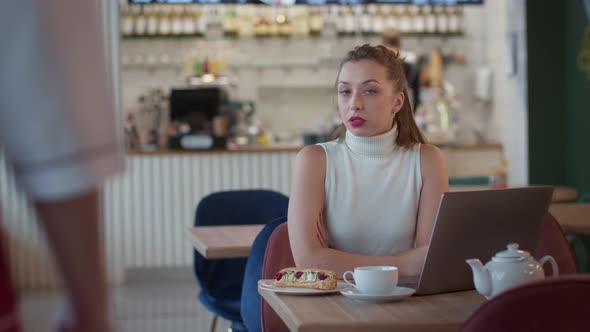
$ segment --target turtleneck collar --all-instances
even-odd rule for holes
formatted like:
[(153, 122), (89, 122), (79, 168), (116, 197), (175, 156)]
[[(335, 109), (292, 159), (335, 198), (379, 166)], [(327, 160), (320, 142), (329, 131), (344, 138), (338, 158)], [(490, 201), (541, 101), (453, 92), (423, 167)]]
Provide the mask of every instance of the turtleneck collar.
[(376, 156), (388, 154), (394, 151), (397, 146), (396, 141), (398, 133), (397, 129), (397, 125), (394, 125), (392, 129), (387, 132), (380, 135), (370, 137), (356, 136), (351, 133), (347, 129), (344, 142), (353, 153), (368, 156)]

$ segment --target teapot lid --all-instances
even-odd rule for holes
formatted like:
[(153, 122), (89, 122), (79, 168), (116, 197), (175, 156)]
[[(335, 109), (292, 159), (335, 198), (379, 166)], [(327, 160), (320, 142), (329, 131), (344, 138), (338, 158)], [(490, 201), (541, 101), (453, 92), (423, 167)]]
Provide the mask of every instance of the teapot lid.
[(517, 259), (530, 257), (530, 253), (526, 251), (522, 250), (519, 250), (519, 245), (515, 243), (512, 243), (507, 245), (508, 249), (497, 253), (494, 258), (496, 258)]

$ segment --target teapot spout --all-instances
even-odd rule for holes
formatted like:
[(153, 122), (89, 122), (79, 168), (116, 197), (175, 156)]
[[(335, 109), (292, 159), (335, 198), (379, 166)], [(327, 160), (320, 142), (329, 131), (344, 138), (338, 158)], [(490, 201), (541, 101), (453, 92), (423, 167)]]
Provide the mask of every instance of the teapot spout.
[(492, 290), (492, 282), (491, 278), (490, 273), (483, 265), (479, 259), (469, 259), (465, 261), (471, 268), (473, 272), (473, 278), (475, 287), (478, 292), (488, 298), (491, 294)]

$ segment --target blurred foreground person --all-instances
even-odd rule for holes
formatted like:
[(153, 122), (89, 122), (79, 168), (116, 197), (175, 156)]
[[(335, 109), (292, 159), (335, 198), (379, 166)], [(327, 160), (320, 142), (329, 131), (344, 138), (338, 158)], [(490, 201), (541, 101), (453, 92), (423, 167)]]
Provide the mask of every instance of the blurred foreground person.
[[(52, 0), (9, 0), (3, 2), (0, 12), (0, 111), (0, 144), (19, 184), (35, 207), (62, 279), (68, 299), (66, 314), (59, 323), (59, 331), (109, 332), (113, 330), (111, 319), (99, 214), (99, 191), (104, 178), (123, 169), (123, 153), (116, 134), (114, 104), (106, 65), (100, 1)], [(15, 293), (11, 286), (6, 238), (0, 236), (0, 263), (0, 332), (20, 332)]]

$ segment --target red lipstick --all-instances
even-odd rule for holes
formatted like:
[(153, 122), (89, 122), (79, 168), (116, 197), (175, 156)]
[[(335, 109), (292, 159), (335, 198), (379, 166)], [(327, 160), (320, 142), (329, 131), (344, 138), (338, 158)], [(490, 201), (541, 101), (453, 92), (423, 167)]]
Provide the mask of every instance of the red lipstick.
[(361, 127), (366, 121), (366, 120), (360, 117), (356, 116), (353, 116), (349, 118), (349, 123), (354, 127)]

